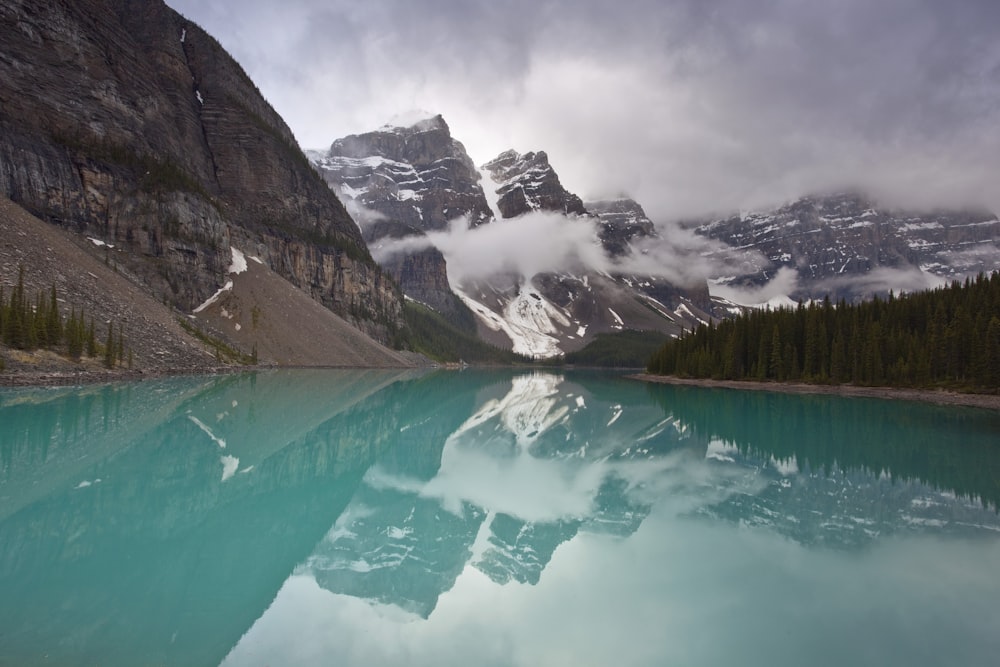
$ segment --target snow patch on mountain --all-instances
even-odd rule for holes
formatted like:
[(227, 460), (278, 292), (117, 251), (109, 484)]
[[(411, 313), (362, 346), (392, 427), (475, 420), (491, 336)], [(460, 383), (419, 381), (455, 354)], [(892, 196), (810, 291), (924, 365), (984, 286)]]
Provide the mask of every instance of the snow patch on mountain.
[(499, 313), (472, 297), (459, 287), (453, 287), (456, 293), (463, 301), (480, 319), (490, 329), (504, 333), (512, 342), (515, 353), (535, 358), (547, 358), (561, 355), (562, 351), (559, 347), (559, 340), (556, 336), (560, 331), (559, 326), (566, 327), (572, 326), (569, 318), (556, 306), (544, 298), (534, 288), (522, 289), (515, 298), (507, 302)]

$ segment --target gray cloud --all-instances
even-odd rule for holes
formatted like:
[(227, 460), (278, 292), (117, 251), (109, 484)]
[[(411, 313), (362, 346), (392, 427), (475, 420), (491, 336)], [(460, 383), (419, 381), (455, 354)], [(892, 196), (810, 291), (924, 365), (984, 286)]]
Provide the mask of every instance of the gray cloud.
[(442, 113), (478, 164), (505, 149), (546, 150), (567, 187), (587, 198), (627, 190), (658, 220), (771, 204), (814, 191), (859, 185), (891, 205), (983, 204), (1000, 211), (996, 177), (1000, 169), (1000, 3), (990, 0), (839, 0), (833, 3), (796, 0), (681, 0), (620, 3), (516, 0), (486, 3), (318, 0), (287, 0), (278, 6), (262, 0), (171, 0), (170, 4), (215, 34), (243, 65), (306, 147), (320, 147), (345, 134), (373, 129), (397, 113), (419, 107)]

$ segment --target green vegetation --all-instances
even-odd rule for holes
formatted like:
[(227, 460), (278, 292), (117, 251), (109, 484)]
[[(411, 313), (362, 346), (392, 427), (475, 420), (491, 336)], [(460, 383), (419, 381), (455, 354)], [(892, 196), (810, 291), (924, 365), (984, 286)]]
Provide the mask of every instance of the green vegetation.
[(626, 330), (619, 332), (598, 334), (595, 339), (582, 349), (565, 355), (564, 362), (568, 364), (617, 368), (644, 368), (652, 355), (668, 340), (668, 336), (662, 332)]
[(818, 383), (937, 388), (994, 393), (1000, 391), (1000, 271), (989, 276), (983, 275), (931, 291), (855, 304), (840, 301), (835, 307), (829, 300), (795, 308), (751, 312), (717, 324), (703, 325), (679, 339), (667, 343), (654, 354), (646, 367), (650, 373), (720, 379), (799, 381)]
[(406, 328), (397, 341), (397, 347), (408, 348), (441, 362), (466, 362), (506, 364), (519, 363), (530, 363), (530, 359), (506, 350), (485, 343), (476, 336), (474, 319), (470, 331), (467, 324), (451, 322), (439, 313), (423, 305), (407, 300), (404, 304), (404, 316)]
[(19, 271), (18, 282), (7, 299), (4, 294), (4, 288), (0, 284), (0, 341), (8, 348), (27, 351), (50, 350), (79, 362), (83, 357), (96, 358), (103, 355), (105, 367), (112, 369), (120, 365), (125, 357), (126, 347), (122, 324), (118, 322), (118, 331), (116, 337), (113, 322), (108, 323), (106, 343), (102, 346), (97, 342), (95, 323), (92, 316), (88, 319), (82, 309), (79, 314), (73, 306), (67, 319), (60, 312), (55, 285), (37, 295), (34, 302), (26, 297), (24, 285), (24, 270), (22, 265)]
[(217, 361), (224, 364), (243, 365), (256, 365), (258, 361), (256, 344), (254, 345), (250, 355), (230, 345), (220, 338), (203, 331), (186, 319), (178, 317), (177, 320), (182, 328), (202, 342), (213, 349)]

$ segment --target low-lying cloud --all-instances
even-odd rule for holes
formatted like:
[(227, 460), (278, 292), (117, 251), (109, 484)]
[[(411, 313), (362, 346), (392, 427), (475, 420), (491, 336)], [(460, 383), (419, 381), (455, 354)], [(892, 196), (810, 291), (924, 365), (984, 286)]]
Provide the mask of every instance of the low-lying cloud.
[[(643, 239), (634, 244), (630, 256), (610, 258), (599, 240), (597, 219), (554, 212), (536, 211), (516, 218), (500, 220), (470, 229), (465, 217), (452, 221), (449, 229), (395, 239), (381, 239), (372, 249), (373, 257), (380, 262), (397, 253), (410, 253), (433, 247), (441, 251), (447, 261), (449, 277), (453, 284), (467, 284), (500, 275), (516, 274), (526, 280), (540, 273), (575, 273), (596, 272), (659, 277), (679, 285), (698, 284), (715, 275), (745, 271), (751, 264), (746, 254), (728, 252), (725, 245), (674, 225), (668, 225), (658, 230), (660, 237)], [(762, 261), (755, 253), (752, 258)]]
[(739, 287), (722, 284), (715, 284), (711, 286), (710, 291), (713, 295), (726, 299), (734, 303), (747, 306), (761, 306), (766, 304), (777, 305), (783, 305), (789, 296), (797, 291), (799, 287), (799, 273), (792, 267), (781, 267), (769, 282), (758, 288)]
[(863, 274), (836, 277), (818, 283), (817, 289), (832, 293), (845, 291), (865, 296), (882, 295), (891, 291), (897, 294), (926, 290), (941, 286), (947, 282), (942, 278), (914, 267), (899, 269), (887, 267), (879, 267)]

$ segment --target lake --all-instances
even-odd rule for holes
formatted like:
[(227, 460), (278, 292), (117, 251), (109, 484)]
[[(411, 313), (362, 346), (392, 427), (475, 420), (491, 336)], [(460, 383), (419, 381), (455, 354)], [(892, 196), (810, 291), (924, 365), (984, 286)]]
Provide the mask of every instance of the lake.
[(608, 372), (465, 371), (273, 371), (68, 388), (0, 389), (0, 665), (909, 665), (987, 665), (1000, 653), (1000, 412), (916, 403), (642, 384)]

